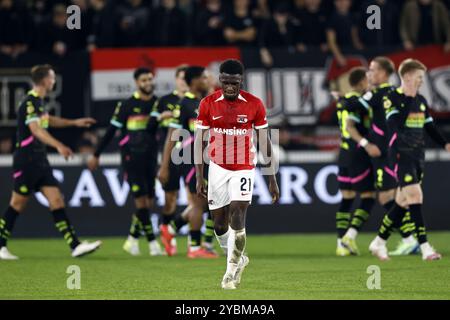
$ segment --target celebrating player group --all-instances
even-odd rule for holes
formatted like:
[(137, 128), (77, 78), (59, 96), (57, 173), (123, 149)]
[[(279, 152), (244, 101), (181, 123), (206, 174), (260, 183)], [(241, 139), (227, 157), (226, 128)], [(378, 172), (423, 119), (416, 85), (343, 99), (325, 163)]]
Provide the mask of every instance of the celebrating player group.
[[(151, 256), (165, 255), (172, 256), (177, 254), (176, 234), (184, 225), (189, 224), (189, 234), (187, 258), (218, 258), (213, 246), (214, 234), (227, 257), (227, 268), (221, 284), (223, 289), (236, 289), (249, 259), (245, 253), (246, 239), (245, 225), (247, 209), (252, 198), (256, 160), (255, 131), (260, 150), (267, 150), (263, 154), (264, 160), (269, 166), (269, 188), (274, 204), (279, 198), (279, 191), (271, 158), (272, 151), (265, 108), (260, 99), (242, 90), (244, 68), (240, 61), (230, 59), (221, 63), (219, 80), (222, 88), (216, 91), (207, 70), (200, 66), (180, 66), (176, 71), (175, 78), (176, 90), (159, 99), (154, 94), (154, 73), (146, 68), (137, 68), (134, 73), (136, 90), (130, 98), (117, 104), (108, 128), (87, 164), (90, 170), (98, 169), (100, 157), (119, 129), (120, 135), (118, 144), (121, 152), (121, 166), (134, 198), (135, 210), (131, 216), (131, 228), (122, 249), (132, 255), (140, 255), (139, 237), (145, 235)], [(46, 154), (46, 145), (54, 148), (67, 159), (72, 155), (72, 151), (47, 131), (47, 127), (88, 127), (96, 122), (90, 118), (71, 120), (50, 116), (46, 110), (44, 100), (55, 84), (55, 73), (50, 65), (39, 65), (32, 69), (33, 88), (20, 106), (18, 116), (18, 142), (14, 157), (14, 189), (10, 203), (0, 222), (0, 260), (14, 260), (19, 258), (8, 251), (7, 242), (19, 213), (23, 212), (32, 192), (41, 191), (48, 200), (55, 224), (71, 248), (73, 257), (79, 257), (93, 252), (101, 246), (100, 240), (92, 243), (79, 241), (66, 215), (64, 201)], [(156, 178), (160, 179), (165, 195), (165, 203), (162, 213), (160, 233), (164, 251), (155, 237), (150, 219), (150, 210), (154, 208)], [(184, 179), (189, 204), (182, 213), (176, 214), (177, 195), (180, 188), (180, 178)], [(202, 236), (203, 212), (207, 212), (206, 227)], [(162, 151), (161, 163), (158, 171), (157, 152)], [(203, 157), (204, 147), (208, 147), (208, 156)]]
[[(423, 195), (421, 185), (424, 173), (425, 149), (425, 132), (436, 142), (450, 153), (450, 146), (436, 127), (430, 114), (427, 100), (418, 92), (424, 80), (426, 68), (420, 61), (411, 59), (404, 60), (397, 69), (402, 83), (398, 89), (389, 83), (389, 78), (395, 71), (394, 63), (386, 57), (376, 57), (371, 62), (368, 70), (361, 67), (352, 69), (349, 76), (349, 81), (352, 91), (340, 98), (337, 104), (337, 114), (341, 131), (341, 143), (338, 163), (339, 167), (338, 182), (343, 197), (336, 218), (338, 238), (336, 254), (339, 256), (358, 255), (359, 251), (356, 242), (358, 232), (368, 218), (377, 198), (385, 213), (378, 234), (369, 247), (370, 252), (381, 260), (388, 260), (390, 255), (406, 255), (421, 252), (423, 260), (437, 260), (442, 257), (428, 242), (422, 211)], [(395, 228), (399, 230), (402, 240), (395, 251), (388, 253), (386, 242)], [(351, 214), (357, 193), (361, 199), (357, 207)]]

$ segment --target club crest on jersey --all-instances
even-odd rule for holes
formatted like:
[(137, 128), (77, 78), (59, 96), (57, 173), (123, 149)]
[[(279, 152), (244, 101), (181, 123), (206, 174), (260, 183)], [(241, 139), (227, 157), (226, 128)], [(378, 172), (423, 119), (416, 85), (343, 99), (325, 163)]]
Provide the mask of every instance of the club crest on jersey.
[(248, 122), (247, 115), (237, 115), (237, 122), (240, 123), (246, 123)]

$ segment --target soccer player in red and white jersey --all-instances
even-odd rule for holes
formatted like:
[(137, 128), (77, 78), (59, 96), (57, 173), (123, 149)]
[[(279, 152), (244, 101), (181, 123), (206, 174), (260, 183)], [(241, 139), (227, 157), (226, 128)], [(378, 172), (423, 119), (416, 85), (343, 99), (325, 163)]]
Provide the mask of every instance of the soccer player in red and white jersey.
[[(245, 224), (247, 208), (251, 202), (253, 189), (256, 159), (256, 149), (253, 142), (253, 134), (255, 128), (258, 137), (260, 149), (268, 152), (262, 152), (266, 163), (270, 162), (270, 156), (272, 152), (272, 146), (269, 138), (265, 107), (260, 99), (253, 95), (242, 90), (244, 68), (241, 61), (230, 59), (221, 63), (219, 80), (221, 84), (221, 89), (204, 98), (200, 104), (196, 126), (195, 149), (194, 159), (196, 164), (197, 186), (197, 194), (207, 198), (214, 222), (214, 230), (219, 243), (227, 255), (227, 268), (221, 284), (223, 289), (235, 289), (240, 282), (242, 272), (250, 260), (244, 254), (246, 239)], [(204, 164), (203, 153), (204, 148), (203, 137), (209, 131), (209, 143), (208, 154), (210, 160), (208, 178), (208, 188), (207, 193), (203, 177), (203, 168)], [(275, 176), (275, 171), (272, 166), (269, 178), (269, 189), (274, 204), (279, 198), (279, 190)]]

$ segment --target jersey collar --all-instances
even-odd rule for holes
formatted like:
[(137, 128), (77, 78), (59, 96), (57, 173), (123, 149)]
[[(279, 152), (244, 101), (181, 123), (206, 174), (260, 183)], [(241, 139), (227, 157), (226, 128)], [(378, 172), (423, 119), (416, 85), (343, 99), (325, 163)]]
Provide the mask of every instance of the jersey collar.
[[(246, 102), (248, 101), (240, 94), (238, 96), (238, 99), (243, 101)], [(224, 98), (223, 93), (219, 98), (214, 101), (214, 102), (218, 102), (219, 101), (224, 100)]]

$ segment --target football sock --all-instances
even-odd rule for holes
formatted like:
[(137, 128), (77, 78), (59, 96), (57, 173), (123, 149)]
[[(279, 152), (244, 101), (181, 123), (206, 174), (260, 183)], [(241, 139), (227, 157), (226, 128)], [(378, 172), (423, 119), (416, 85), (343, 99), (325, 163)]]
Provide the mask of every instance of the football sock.
[(218, 241), (220, 246), (223, 250), (226, 256), (228, 253), (228, 240), (230, 233), (231, 228), (229, 227), (226, 233), (219, 235), (214, 231), (216, 238)]
[(245, 249), (246, 243), (246, 232), (245, 228), (240, 230), (234, 230), (230, 227), (230, 234), (228, 240), (227, 268), (226, 273), (234, 276), (239, 262), (243, 253)]
[(375, 203), (375, 199), (373, 198), (362, 198), (361, 201), (359, 208), (355, 210), (350, 226), (357, 231), (359, 231), (365, 222), (366, 222)]
[(139, 220), (142, 230), (144, 233), (146, 237), (149, 242), (155, 240), (155, 234), (154, 236), (152, 225), (150, 220), (149, 211), (147, 208), (142, 208), (137, 210), (136, 215), (137, 219)]
[(14, 227), (15, 222), (19, 214), (15, 209), (10, 206), (9, 205), (7, 209), (6, 210), (2, 219), (0, 219), (0, 248), (7, 245), (7, 242), (9, 238)]
[(63, 236), (66, 241), (72, 250), (76, 248), (80, 243), (71, 224), (66, 215), (65, 210), (64, 208), (63, 208), (51, 211), (52, 215), (54, 219), (55, 225), (58, 230)]
[(427, 242), (427, 236), (422, 213), (422, 204), (412, 204), (414, 205), (409, 205), (410, 213), (411, 213), (411, 217), (415, 224), (416, 227), (417, 237), (420, 245)]
[(190, 230), (189, 235), (189, 247), (191, 250), (195, 250), (199, 248), (201, 243), (201, 231), (199, 230)]
[(342, 199), (341, 202), (338, 213), (337, 211), (336, 214), (336, 224), (337, 234), (339, 239), (343, 237), (345, 234), (348, 228), (350, 220), (351, 214), (350, 212), (354, 199)]
[(170, 223), (170, 224), (177, 233), (182, 227), (188, 223), (188, 221), (187, 221), (183, 218), (182, 214), (180, 214), (174, 218)]
[(212, 219), (211, 213), (208, 210), (208, 215), (206, 220), (205, 223), (204, 241), (205, 247), (212, 248), (213, 244), (214, 234), (214, 223)]
[(141, 234), (142, 227), (140, 222), (135, 213), (134, 215), (133, 213), (132, 218), (131, 225), (129, 233), (129, 235), (138, 240)]
[(378, 235), (381, 239), (386, 240), (390, 237), (391, 234), (394, 227), (394, 221), (398, 221), (398, 220), (403, 218), (404, 210), (402, 207), (400, 207), (396, 202), (393, 207), (386, 213), (382, 221), (382, 224), (379, 230)]

